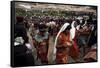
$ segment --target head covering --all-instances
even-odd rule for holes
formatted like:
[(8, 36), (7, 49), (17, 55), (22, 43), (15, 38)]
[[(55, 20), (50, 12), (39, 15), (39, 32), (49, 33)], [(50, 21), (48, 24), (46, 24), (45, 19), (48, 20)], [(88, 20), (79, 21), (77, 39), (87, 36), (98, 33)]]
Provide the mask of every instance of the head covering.
[(66, 30), (70, 30), (71, 29), (71, 25), (68, 25), (64, 31)]
[(70, 34), (70, 38), (73, 39), (74, 39), (75, 35), (75, 30), (76, 30), (74, 26), (74, 25), (76, 21), (73, 21), (71, 25)]
[(53, 55), (54, 53), (54, 60), (56, 57), (56, 46), (58, 38), (61, 32), (63, 32), (70, 24), (69, 23), (65, 23), (61, 28), (58, 33), (55, 39), (54, 46), (54, 50)]

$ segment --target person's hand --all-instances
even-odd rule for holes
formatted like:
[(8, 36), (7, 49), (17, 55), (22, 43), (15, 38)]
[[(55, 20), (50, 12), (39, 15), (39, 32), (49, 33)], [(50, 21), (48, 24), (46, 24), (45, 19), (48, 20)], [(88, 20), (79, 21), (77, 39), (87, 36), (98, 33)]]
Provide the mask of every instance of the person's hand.
[(30, 50), (32, 50), (32, 46), (28, 43), (26, 43), (25, 46)]
[(39, 45), (46, 45), (46, 42), (43, 42)]
[(66, 42), (67, 46), (72, 46), (72, 43), (70, 42)]
[(68, 47), (72, 46), (72, 43), (70, 42), (65, 42), (63, 45), (63, 46)]

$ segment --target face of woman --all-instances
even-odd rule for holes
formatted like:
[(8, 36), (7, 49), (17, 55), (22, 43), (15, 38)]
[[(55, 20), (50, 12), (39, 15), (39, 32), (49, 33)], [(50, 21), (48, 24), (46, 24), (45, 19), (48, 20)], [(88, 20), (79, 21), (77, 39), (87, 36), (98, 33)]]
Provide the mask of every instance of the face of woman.
[(69, 30), (65, 30), (65, 34), (68, 34), (69, 32)]

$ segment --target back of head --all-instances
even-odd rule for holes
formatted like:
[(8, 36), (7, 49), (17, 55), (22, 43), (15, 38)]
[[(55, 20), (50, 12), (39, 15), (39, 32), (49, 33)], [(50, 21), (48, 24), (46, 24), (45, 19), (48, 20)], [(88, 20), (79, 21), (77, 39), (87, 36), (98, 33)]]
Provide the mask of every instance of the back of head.
[(20, 16), (17, 16), (16, 19), (17, 23), (23, 22), (24, 18)]

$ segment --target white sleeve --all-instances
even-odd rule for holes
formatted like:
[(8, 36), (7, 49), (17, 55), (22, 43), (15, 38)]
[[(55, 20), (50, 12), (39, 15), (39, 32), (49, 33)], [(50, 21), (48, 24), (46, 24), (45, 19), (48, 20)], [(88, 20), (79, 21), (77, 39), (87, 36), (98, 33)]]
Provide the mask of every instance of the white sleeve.
[(70, 38), (71, 42), (73, 38), (74, 40), (75, 34), (75, 28), (72, 28), (70, 31)]

